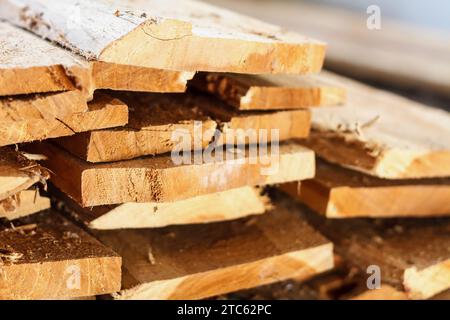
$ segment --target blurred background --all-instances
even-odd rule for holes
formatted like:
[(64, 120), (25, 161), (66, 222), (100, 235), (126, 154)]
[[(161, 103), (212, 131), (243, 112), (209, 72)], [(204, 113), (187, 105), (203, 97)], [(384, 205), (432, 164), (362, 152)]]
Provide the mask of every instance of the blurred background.
[[(426, 103), (450, 110), (450, 1), (444, 0), (320, 0), (313, 1), (300, 0), (204, 0), (279, 25), (290, 30), (327, 42), (328, 46), (325, 68), (364, 81), (372, 85), (390, 90)], [(368, 27), (368, 20), (373, 21), (373, 11), (367, 12), (368, 8), (374, 5), (379, 7), (379, 28)]]

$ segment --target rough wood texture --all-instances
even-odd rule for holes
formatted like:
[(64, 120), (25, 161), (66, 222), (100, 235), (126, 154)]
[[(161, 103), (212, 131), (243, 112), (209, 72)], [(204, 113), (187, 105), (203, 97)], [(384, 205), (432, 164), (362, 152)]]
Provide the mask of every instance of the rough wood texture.
[(13, 196), (20, 192), (29, 188), (35, 184), (40, 182), (43, 183), (49, 178), (49, 174), (47, 170), (38, 165), (35, 161), (29, 160), (24, 154), (9, 147), (2, 147), (0, 150), (0, 201), (4, 200)]
[(387, 285), (382, 285), (381, 288), (372, 290), (368, 290), (352, 298), (352, 300), (406, 300), (408, 299), (407, 294), (403, 292), (396, 289), (391, 286)]
[(337, 163), (381, 178), (396, 179), (444, 177), (450, 176), (450, 140), (443, 137), (450, 137), (450, 113), (423, 105), (387, 92), (372, 88), (346, 78), (329, 73), (322, 73), (323, 77), (344, 87), (347, 91), (347, 104), (338, 108), (318, 108), (312, 109), (312, 131), (306, 145), (313, 149), (319, 156), (331, 162)]
[(198, 73), (189, 84), (200, 90), (210, 93), (221, 99), (231, 106), (239, 110), (264, 110), (287, 109), (294, 109), (325, 106), (333, 106), (342, 104), (345, 100), (345, 90), (341, 88), (322, 80), (318, 77), (308, 76), (259, 75), (226, 74), (222, 73)]
[(153, 202), (147, 203), (126, 203), (115, 206), (103, 206), (88, 208), (83, 208), (58, 189), (52, 190), (52, 195), (55, 195), (67, 212), (74, 218), (90, 228), (101, 230), (143, 228), (156, 228), (174, 225), (205, 223), (237, 219), (251, 215), (263, 214), (270, 206), (270, 199), (265, 195), (261, 195), (261, 190), (251, 187), (243, 187), (195, 197), (178, 201), (162, 203)]
[(70, 0), (6, 0), (0, 4), (0, 17), (48, 38), (69, 48), (88, 59), (128, 65), (190, 71), (221, 71), (245, 73), (304, 73), (320, 71), (325, 53), (325, 45), (320, 42), (232, 12), (196, 1), (158, 0), (122, 1), (118, 5), (108, 1), (96, 1), (82, 0), (75, 4)]
[(0, 121), (0, 146), (72, 135), (76, 133), (98, 129), (115, 127), (125, 125), (128, 121), (128, 107), (120, 101), (103, 94), (99, 95), (87, 105), (82, 95), (77, 91), (70, 91), (61, 93), (21, 97), (17, 99), (4, 98), (0, 100), (0, 115), (6, 114)]
[(56, 212), (49, 210), (14, 222), (14, 226), (0, 224), (0, 273), (2, 277), (0, 284), (0, 299), (59, 299), (111, 293), (119, 291), (121, 282), (121, 258), (114, 252), (80, 229), (75, 226)]
[(449, 31), (430, 29), (423, 25), (414, 25), (391, 19), (388, 12), (381, 7), (381, 30), (372, 30), (367, 27), (366, 20), (371, 16), (366, 13), (365, 7), (361, 4), (359, 11), (347, 10), (334, 5), (326, 5), (312, 1), (266, 1), (262, 4), (260, 0), (208, 0), (208, 1), (269, 22), (322, 39), (328, 43), (326, 66), (342, 74), (350, 76), (408, 88), (418, 89), (424, 92), (434, 91), (446, 96), (450, 96), (450, 73), (448, 68), (450, 61)]
[(187, 80), (192, 79), (193, 73), (149, 68), (94, 61), (89, 62), (81, 56), (77, 56), (30, 33), (0, 21), (0, 96), (6, 96), (35, 93), (50, 92), (80, 89), (89, 100), (96, 89), (104, 89), (157, 92), (184, 92)]
[(335, 244), (337, 253), (339, 254), (351, 264), (362, 270), (367, 270), (368, 266), (375, 265), (380, 267), (382, 282), (406, 293), (409, 299), (426, 299), (450, 288), (450, 220), (442, 218), (438, 219), (378, 219), (374, 220), (362, 219), (342, 220), (328, 219), (310, 212), (308, 216), (311, 223)]
[(450, 215), (450, 179), (423, 179), (401, 180), (389, 180), (373, 177), (351, 170), (319, 161), (317, 165), (315, 179), (281, 185), (282, 190), (297, 198), (316, 211), (330, 218), (377, 217), (424, 217)]
[[(180, 143), (179, 139), (188, 140), (188, 150), (194, 150), (205, 149), (213, 140), (216, 145), (229, 144), (246, 144), (258, 142), (260, 130), (266, 130), (266, 140), (284, 140), (307, 137), (310, 129), (310, 112), (306, 110), (298, 110), (258, 113), (239, 113), (229, 109), (223, 102), (212, 97), (196, 93), (176, 94), (134, 94), (118, 95), (130, 108), (129, 122), (126, 127), (106, 130), (88, 132), (55, 140), (56, 143), (80, 158), (92, 163), (125, 160), (147, 155), (152, 155), (170, 152)], [(278, 135), (272, 135), (271, 129), (278, 130)]]
[(149, 230), (102, 231), (96, 234), (102, 241), (116, 250), (122, 257), (125, 271), (122, 282), (124, 290), (115, 298), (124, 299), (199, 299), (295, 277), (304, 279), (333, 268), (333, 245), (313, 229), (301, 218), (280, 207), (273, 211), (263, 215), (233, 221), (202, 225), (188, 225)]
[(259, 148), (259, 152), (266, 156), (258, 156), (256, 147), (248, 148), (239, 156), (229, 151), (216, 159), (201, 159), (199, 154), (193, 154), (190, 163), (175, 164), (171, 155), (164, 155), (103, 164), (90, 164), (73, 156), (62, 149), (49, 143), (37, 143), (28, 147), (34, 152), (47, 155), (47, 159), (42, 163), (52, 171), (52, 182), (61, 190), (66, 193), (84, 207), (124, 203), (125, 202), (165, 202), (185, 199), (204, 194), (219, 192), (238, 187), (272, 184), (306, 179), (314, 177), (315, 165), (314, 153), (308, 149), (293, 143), (280, 145), (278, 152), (275, 148), (269, 149)]
[(0, 218), (5, 218), (9, 220), (13, 220), (39, 212), (50, 208), (50, 199), (44, 196), (40, 195), (38, 190), (24, 190), (14, 195), (9, 198), (0, 201)]

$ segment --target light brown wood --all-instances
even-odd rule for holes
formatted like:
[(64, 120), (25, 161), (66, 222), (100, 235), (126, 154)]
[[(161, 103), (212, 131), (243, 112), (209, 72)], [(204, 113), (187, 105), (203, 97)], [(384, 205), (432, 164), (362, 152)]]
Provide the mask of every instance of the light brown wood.
[[(129, 106), (131, 110), (127, 127), (113, 129), (88, 132), (55, 140), (56, 143), (80, 158), (92, 163), (124, 160), (143, 156), (170, 152), (180, 143), (180, 139), (187, 141), (187, 150), (195, 150), (204, 149), (213, 142), (217, 145), (221, 145), (225, 143), (238, 145), (258, 143), (261, 132), (266, 141), (280, 141), (297, 138), (304, 138), (308, 136), (310, 128), (310, 112), (306, 110), (298, 110), (258, 113), (254, 112), (242, 113), (231, 110), (219, 100), (212, 97), (197, 93), (175, 94), (132, 94), (117, 96)], [(276, 130), (278, 135), (272, 134), (272, 130)]]
[(380, 218), (397, 217), (424, 217), (450, 215), (450, 179), (423, 179), (401, 180), (389, 180), (373, 177), (351, 170), (319, 161), (317, 165), (315, 179), (285, 184), (279, 188), (297, 198), (314, 210), (330, 218), (376, 217)]
[(49, 143), (37, 143), (28, 147), (34, 152), (45, 154), (48, 158), (41, 163), (52, 171), (51, 181), (61, 190), (66, 193), (84, 207), (132, 202), (164, 202), (180, 200), (204, 194), (219, 192), (238, 187), (272, 184), (313, 178), (315, 169), (315, 161), (313, 152), (295, 143), (281, 144), (278, 151), (276, 148), (252, 147), (237, 153), (228, 150), (221, 156), (217, 151), (209, 160), (206, 155), (186, 153), (192, 159), (186, 159), (183, 163), (181, 158), (165, 155), (101, 164), (90, 164), (71, 155), (62, 149)]
[(408, 300), (407, 294), (403, 292), (396, 289), (391, 286), (387, 285), (383, 285), (378, 289), (368, 290), (352, 298), (351, 300)]
[(262, 190), (251, 187), (241, 187), (220, 192), (198, 196), (178, 201), (158, 203), (157, 202), (137, 203), (130, 202), (115, 206), (103, 206), (88, 208), (83, 208), (59, 190), (52, 190), (52, 195), (56, 195), (61, 204), (70, 215), (90, 228), (101, 230), (143, 228), (157, 228), (174, 225), (208, 223), (220, 221), (233, 220), (252, 215), (262, 214), (271, 207), (269, 197), (261, 194)]
[(3, 112), (6, 116), (0, 120), (0, 146), (72, 135), (76, 133), (98, 129), (115, 127), (125, 125), (128, 121), (128, 107), (120, 101), (112, 98), (104, 94), (100, 94), (91, 102), (87, 105), (82, 94), (77, 91), (70, 91), (61, 93), (34, 96), (15, 99), (4, 98), (0, 100), (0, 116)]
[(82, 57), (71, 53), (32, 34), (3, 22), (0, 22), (0, 45), (2, 49), (0, 55), (0, 96), (5, 96), (25, 94), (51, 92), (80, 89), (87, 99), (91, 99), (95, 90), (102, 89), (157, 92), (183, 92), (189, 79), (193, 76), (193, 72), (186, 72), (166, 70), (94, 61), (89, 62)]
[(324, 106), (333, 106), (342, 104), (345, 100), (345, 90), (320, 79), (308, 76), (298, 77), (278, 75), (250, 75), (218, 73), (198, 73), (189, 84), (200, 90), (210, 93), (221, 99), (234, 108), (240, 110), (265, 110), (288, 109), (295, 109)]
[(428, 28), (423, 25), (408, 23), (389, 17), (389, 9), (384, 9), (381, 5), (381, 30), (375, 30), (367, 28), (367, 21), (374, 16), (366, 13), (366, 8), (370, 5), (355, 5), (358, 11), (341, 8), (335, 5), (326, 5), (312, 1), (266, 1), (262, 3), (258, 0), (208, 0), (208, 2), (226, 7), (293, 30), (308, 34), (328, 42), (327, 52), (326, 67), (348, 76), (374, 81), (383, 84), (389, 84), (410, 89), (410, 88), (427, 92), (433, 91), (446, 96), (450, 95), (450, 74), (449, 70), (450, 60), (449, 32), (443, 29)]
[(14, 195), (9, 198), (0, 201), (0, 218), (5, 218), (9, 220), (13, 220), (39, 212), (50, 208), (50, 199), (44, 196), (40, 195), (38, 190), (24, 190)]
[(123, 1), (119, 4), (103, 1), (80, 1), (75, 6), (71, 0), (28, 0), (12, 1), (6, 0), (0, 4), (0, 17), (50, 39), (72, 50), (88, 59), (137, 66), (189, 71), (220, 71), (246, 73), (292, 73), (301, 74), (320, 71), (325, 53), (325, 45), (320, 42), (254, 19), (196, 1), (156, 0)]
[(15, 221), (12, 226), (8, 223), (0, 226), (0, 273), (2, 277), (0, 284), (0, 299), (62, 299), (112, 293), (120, 290), (121, 278), (121, 259), (117, 254), (71, 223), (55, 211), (48, 210), (38, 214)]
[(446, 177), (450, 176), (450, 140), (442, 138), (450, 136), (450, 113), (418, 103), (381, 90), (375, 89), (344, 77), (339, 76), (324, 71), (321, 76), (342, 86), (347, 90), (347, 104), (337, 108), (326, 107), (312, 109), (312, 129), (311, 136), (305, 143), (321, 157), (329, 161), (382, 178), (393, 179)]
[(305, 279), (333, 268), (333, 245), (308, 225), (302, 218), (279, 207), (273, 211), (263, 215), (226, 222), (221, 222), (205, 225), (189, 225), (155, 229), (112, 231), (95, 232), (97, 236), (105, 243), (122, 255), (124, 270), (122, 292), (115, 298), (122, 299), (199, 299), (295, 277)]
[(427, 219), (378, 219), (374, 220), (362, 219), (342, 220), (328, 219), (310, 212), (308, 216), (310, 222), (335, 244), (336, 252), (352, 265), (357, 267), (364, 272), (372, 265), (379, 266), (381, 273), (381, 282), (407, 294), (408, 298), (415, 299), (427, 299), (450, 288), (450, 254), (448, 249), (450, 242), (450, 224), (448, 220), (443, 218)]
[(2, 147), (0, 150), (0, 201), (4, 200), (40, 182), (43, 183), (49, 178), (49, 174), (47, 170), (38, 165), (35, 161), (29, 160), (24, 154), (9, 147)]

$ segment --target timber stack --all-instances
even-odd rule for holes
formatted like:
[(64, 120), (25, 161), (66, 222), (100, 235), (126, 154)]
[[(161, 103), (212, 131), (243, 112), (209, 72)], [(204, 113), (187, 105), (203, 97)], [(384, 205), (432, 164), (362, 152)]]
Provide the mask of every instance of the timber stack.
[[(0, 273), (6, 276), (0, 282), (0, 299), (68, 299), (109, 295), (116, 299), (203, 299), (290, 279), (301, 282), (334, 269), (337, 254), (349, 263), (363, 270), (367, 264), (378, 264), (390, 273), (383, 283), (406, 293), (409, 298), (428, 298), (449, 288), (447, 223), (429, 219), (449, 213), (450, 144), (439, 137), (450, 133), (449, 115), (321, 70), (325, 56), (324, 43), (221, 8), (194, 1), (124, 0), (119, 5), (103, 0), (6, 0), (0, 2)], [(359, 219), (332, 220), (335, 218), (427, 217), (426, 223), (400, 220), (393, 226), (370, 220), (361, 228)], [(315, 214), (276, 190), (281, 189), (319, 213)], [(399, 265), (386, 264), (380, 251), (399, 261)], [(415, 246), (409, 257), (402, 255), (402, 246)], [(348, 244), (345, 233), (354, 235)], [(422, 255), (432, 245), (434, 251)], [(418, 243), (410, 240), (420, 234)], [(383, 246), (373, 239), (383, 239)]]

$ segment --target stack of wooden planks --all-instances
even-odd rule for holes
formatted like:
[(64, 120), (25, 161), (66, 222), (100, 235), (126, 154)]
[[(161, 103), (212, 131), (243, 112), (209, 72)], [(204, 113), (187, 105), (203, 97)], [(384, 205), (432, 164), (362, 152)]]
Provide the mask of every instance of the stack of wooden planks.
[[(450, 135), (450, 115), (322, 70), (326, 44), (230, 11), (195, 1), (125, 0), (118, 4), (105, 0), (5, 0), (0, 3), (0, 157), (0, 273), (7, 281), (0, 282), (0, 299), (68, 299), (108, 294), (116, 299), (204, 299), (291, 279), (299, 283), (332, 270), (341, 259), (357, 271), (357, 288), (364, 288), (366, 268), (373, 265), (381, 267), (383, 290), (375, 292), (360, 290), (348, 297), (365, 299), (385, 297), (427, 299), (450, 288), (448, 272), (447, 217), (431, 218), (450, 214), (450, 144), (443, 137)], [(317, 280), (322, 295), (349, 283), (328, 274)], [(276, 190), (283, 190), (318, 212), (319, 216)]]
[[(0, 111), (4, 116), (0, 123), (2, 197), (0, 270), (9, 280), (0, 284), (0, 299), (64, 299), (109, 294), (118, 299), (200, 299), (291, 278), (306, 279), (333, 268), (333, 245), (302, 218), (271, 202), (266, 186), (314, 178), (315, 153), (295, 140), (309, 137), (311, 125), (311, 109), (345, 103), (346, 93), (341, 87), (311, 75), (321, 71), (326, 44), (253, 19), (195, 1), (123, 1), (119, 6), (107, 1), (6, 0), (0, 3), (0, 46)], [(285, 74), (296, 74), (294, 83)], [(33, 290), (26, 289), (33, 280)]]

